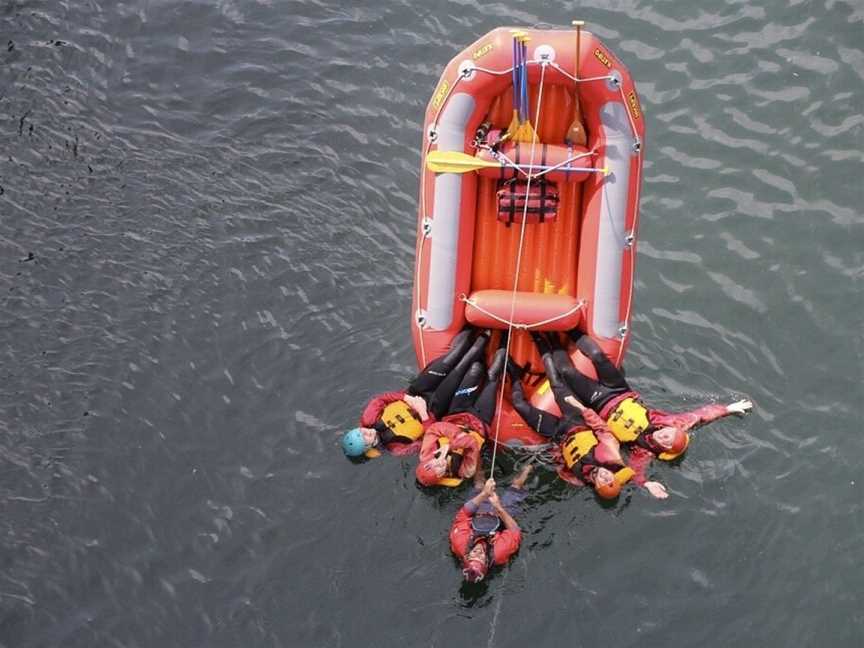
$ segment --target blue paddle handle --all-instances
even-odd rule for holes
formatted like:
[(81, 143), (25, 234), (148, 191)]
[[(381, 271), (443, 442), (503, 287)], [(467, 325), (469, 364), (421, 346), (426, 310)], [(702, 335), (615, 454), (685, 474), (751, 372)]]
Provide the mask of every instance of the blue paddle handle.
[(520, 89), (518, 65), (517, 40), (514, 36), (512, 49), (513, 55), (513, 68), (512, 72), (513, 92), (513, 108), (518, 111), (520, 101), (519, 97)]
[(521, 43), (520, 61), (522, 73), (521, 74), (521, 92), (522, 90), (521, 104), (520, 121), (525, 122), (529, 117), (528, 93), (527, 74), (527, 46), (525, 43)]

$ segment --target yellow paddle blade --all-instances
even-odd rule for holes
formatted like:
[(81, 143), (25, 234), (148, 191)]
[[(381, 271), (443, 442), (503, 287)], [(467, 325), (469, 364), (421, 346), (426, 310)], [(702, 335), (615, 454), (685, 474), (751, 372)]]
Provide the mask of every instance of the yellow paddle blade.
[(442, 151), (436, 150), (430, 152), (426, 158), (426, 167), (431, 171), (435, 173), (464, 173), (478, 170), (482, 168), (500, 168), (501, 165), (497, 162), (480, 159), (467, 154), (455, 151)]
[(518, 111), (514, 108), (512, 118), (506, 132), (508, 139), (514, 138), (519, 127)]
[(526, 121), (519, 125), (514, 136), (515, 141), (530, 143), (536, 139), (539, 143), (539, 140), (530, 122), (526, 120)]

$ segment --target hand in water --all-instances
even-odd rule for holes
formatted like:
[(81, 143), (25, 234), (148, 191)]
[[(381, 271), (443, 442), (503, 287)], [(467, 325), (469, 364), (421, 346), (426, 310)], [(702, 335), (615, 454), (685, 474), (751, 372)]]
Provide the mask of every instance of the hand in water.
[(644, 483), (645, 487), (652, 496), (659, 499), (664, 499), (668, 498), (668, 493), (664, 485), (658, 482), (654, 481), (648, 481)]
[(744, 414), (748, 412), (752, 409), (753, 405), (751, 401), (744, 399), (727, 405), (727, 411), (730, 413), (740, 414)]

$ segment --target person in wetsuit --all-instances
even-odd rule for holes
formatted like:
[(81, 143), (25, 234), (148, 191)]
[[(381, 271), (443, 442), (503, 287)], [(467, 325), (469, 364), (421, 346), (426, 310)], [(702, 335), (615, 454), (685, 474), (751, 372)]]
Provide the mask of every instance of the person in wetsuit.
[(474, 583), (483, 580), (492, 566), (506, 564), (518, 550), (521, 543), (521, 530), (514, 517), (516, 506), (525, 498), (524, 485), (532, 469), (530, 464), (524, 467), (499, 499), (495, 489), (496, 485), (493, 479), (485, 480), (482, 470), (478, 470), (475, 476), (475, 487), (478, 492), (461, 507), (452, 524), (449, 535), (451, 550), (461, 562), (463, 576), (466, 581)]
[(745, 399), (727, 405), (709, 404), (684, 413), (670, 413), (644, 405), (639, 393), (631, 388), (621, 371), (611, 361), (592, 337), (574, 329), (567, 334), (577, 347), (592, 362), (598, 377), (596, 381), (574, 368), (567, 352), (561, 345), (556, 334), (547, 338), (534, 337), (540, 353), (551, 353), (553, 365), (574, 393), (576, 398), (600, 416), (614, 436), (621, 442), (630, 444), (630, 466), (636, 471), (637, 479), (644, 479), (645, 470), (653, 457), (668, 461), (680, 457), (689, 445), (689, 431), (697, 426), (734, 414), (744, 414), (752, 410), (752, 403)]
[[(560, 417), (532, 405), (525, 397), (521, 382), (522, 370), (511, 360), (508, 364), (512, 382), (511, 400), (514, 408), (533, 429), (556, 443), (554, 455), (559, 476), (569, 483), (576, 485), (589, 484), (603, 499), (614, 499), (619, 495), (622, 488), (634, 475), (634, 471), (626, 465), (621, 456), (619, 443), (600, 416), (584, 406), (575, 396), (573, 391), (562, 378), (552, 356), (552, 348), (540, 332), (530, 332), (540, 352), (549, 384), (561, 413)], [(644, 487), (656, 498), (668, 497), (665, 487), (657, 482), (640, 479), (635, 482)]]
[(372, 398), (365, 407), (360, 419), (360, 425), (344, 434), (342, 438), (343, 450), (348, 457), (372, 457), (380, 455), (382, 449), (397, 455), (411, 454), (418, 451), (421, 439), (427, 428), (448, 412), (453, 395), (476, 360), (481, 359), (490, 335), (485, 332), (474, 338), (475, 330), (468, 327), (455, 336), (447, 353), (429, 363), (411, 382), (406, 390), (382, 393)]
[(417, 480), (421, 485), (428, 486), (440, 485), (454, 487), (459, 485), (463, 479), (473, 477), (479, 463), (481, 450), (488, 434), (488, 428), (494, 416), (497, 390), (502, 375), (506, 351), (503, 346), (497, 350), (487, 371), (482, 361), (474, 361), (453, 395), (448, 412), (441, 420), (430, 425), (423, 438), (418, 465), (415, 472)]

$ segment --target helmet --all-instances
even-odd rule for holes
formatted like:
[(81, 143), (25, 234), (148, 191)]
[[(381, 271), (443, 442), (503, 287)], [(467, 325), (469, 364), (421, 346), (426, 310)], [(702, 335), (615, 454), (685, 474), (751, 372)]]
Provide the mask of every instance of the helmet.
[(620, 493), (622, 486), (618, 480), (614, 480), (610, 483), (602, 484), (596, 483), (594, 486), (596, 492), (602, 499), (615, 499)]
[(415, 474), (418, 482), (424, 486), (432, 486), (437, 485), (441, 477), (435, 469), (427, 463), (420, 463), (415, 470)]
[(360, 428), (354, 428), (343, 435), (341, 443), (344, 453), (349, 457), (361, 457), (367, 449), (367, 445), (362, 432)]
[(465, 565), (462, 571), (463, 576), (466, 581), (473, 583), (477, 583), (483, 580), (488, 569), (485, 563), (478, 561), (471, 561)]
[(658, 456), (659, 459), (668, 461), (676, 458), (686, 450), (689, 444), (689, 433), (676, 427), (675, 434), (671, 448), (668, 451), (660, 453)]
[[(464, 559), (462, 573), (465, 580), (472, 583), (477, 583), (482, 581), (488, 571), (493, 549), (486, 538), (481, 538), (476, 541)], [(485, 559), (471, 558), (470, 555), (479, 546), (485, 547)]]

